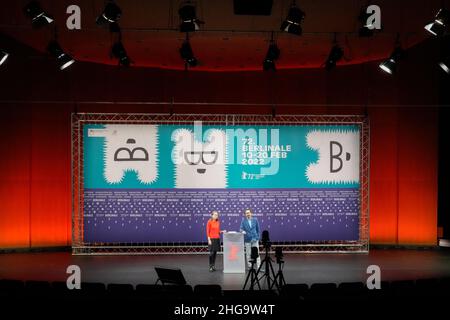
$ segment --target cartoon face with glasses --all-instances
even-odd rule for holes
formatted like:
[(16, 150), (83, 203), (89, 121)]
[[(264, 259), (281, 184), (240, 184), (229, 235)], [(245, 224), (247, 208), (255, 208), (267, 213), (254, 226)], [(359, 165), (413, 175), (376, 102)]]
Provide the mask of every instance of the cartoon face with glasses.
[(225, 131), (216, 129), (208, 130), (205, 135), (203, 143), (194, 139), (194, 134), (189, 129), (179, 129), (174, 132), (171, 140), (175, 143), (172, 155), (172, 159), (175, 165), (175, 188), (225, 188), (227, 183), (227, 175), (225, 162), (226, 158), (226, 135)]

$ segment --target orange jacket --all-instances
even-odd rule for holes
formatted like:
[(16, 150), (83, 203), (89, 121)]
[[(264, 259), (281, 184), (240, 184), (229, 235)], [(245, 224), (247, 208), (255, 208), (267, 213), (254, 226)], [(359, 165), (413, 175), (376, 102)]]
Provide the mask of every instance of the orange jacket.
[(220, 222), (217, 220), (215, 220), (209, 219), (206, 227), (207, 237), (214, 239), (216, 238), (220, 238)]

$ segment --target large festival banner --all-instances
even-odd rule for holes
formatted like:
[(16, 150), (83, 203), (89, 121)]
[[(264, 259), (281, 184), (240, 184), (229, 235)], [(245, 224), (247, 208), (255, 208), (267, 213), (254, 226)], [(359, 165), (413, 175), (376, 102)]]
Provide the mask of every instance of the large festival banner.
[(245, 209), (250, 208), (258, 219), (262, 230), (269, 229), (271, 241), (355, 241), (359, 240), (360, 190), (360, 126), (356, 125), (217, 125), (131, 124), (84, 124), (83, 129), (83, 237), (85, 243), (189, 243), (206, 241), (205, 226), (212, 210), (219, 211), (222, 229), (238, 231)]

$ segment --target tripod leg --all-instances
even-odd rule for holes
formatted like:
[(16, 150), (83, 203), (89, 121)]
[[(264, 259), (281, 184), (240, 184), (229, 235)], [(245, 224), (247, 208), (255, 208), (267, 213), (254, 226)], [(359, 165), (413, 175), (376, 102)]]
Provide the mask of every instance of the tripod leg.
[(272, 282), (272, 287), (276, 284), (278, 284), (278, 290), (282, 290), (280, 289), (286, 284), (283, 273), (281, 270), (279, 270), (276, 275), (273, 284)]
[(280, 289), (277, 282), (275, 278), (276, 278), (275, 273), (273, 267), (271, 263), (269, 263), (270, 270), (269, 277), (270, 279), (270, 272), (273, 277), (273, 280), (271, 288), (272, 288), (274, 284), (277, 288), (277, 290), (281, 290)]
[(259, 280), (256, 273), (255, 274), (255, 281), (257, 285), (259, 290), (261, 290), (261, 288)]
[(251, 290), (254, 290), (255, 284), (255, 278), (256, 280), (255, 272), (256, 271), (252, 270), (251, 283)]
[(260, 266), (257, 268), (257, 272), (255, 273), (259, 274), (261, 270), (263, 265), (265, 264), (263, 262), (265, 261), (261, 262)]
[(281, 286), (282, 288), (285, 284), (286, 286), (286, 284), (283, 273), (280, 271), (280, 283), (279, 285), (281, 290)]
[(270, 289), (271, 285), (270, 270), (270, 260), (266, 258), (265, 261), (265, 276), (268, 289)]
[(278, 280), (278, 273), (275, 277), (274, 281), (272, 283), (271, 287), (268, 289), (272, 290), (274, 285)]
[(252, 262), (251, 267), (247, 275), (244, 285), (243, 289), (244, 291), (246, 287), (249, 280), (250, 278), (250, 288), (248, 289), (252, 290), (254, 289), (255, 277), (257, 278), (255, 275), (255, 271), (254, 264), (256, 263)]
[(249, 273), (247, 275), (244, 285), (243, 289), (244, 291), (246, 287), (249, 279), (251, 276), (251, 271), (249, 271)]

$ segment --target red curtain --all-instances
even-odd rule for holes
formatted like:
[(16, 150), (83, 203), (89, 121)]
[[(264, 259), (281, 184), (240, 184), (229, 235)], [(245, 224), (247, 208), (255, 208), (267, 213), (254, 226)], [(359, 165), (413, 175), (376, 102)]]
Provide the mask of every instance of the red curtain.
[(2, 113), (0, 131), (3, 138), (0, 142), (1, 153), (0, 168), (0, 247), (34, 247), (66, 245), (70, 243), (71, 235), (70, 139), (70, 129), (69, 125), (70, 109), (54, 105), (44, 106), (16, 105), (12, 107), (5, 107)]

